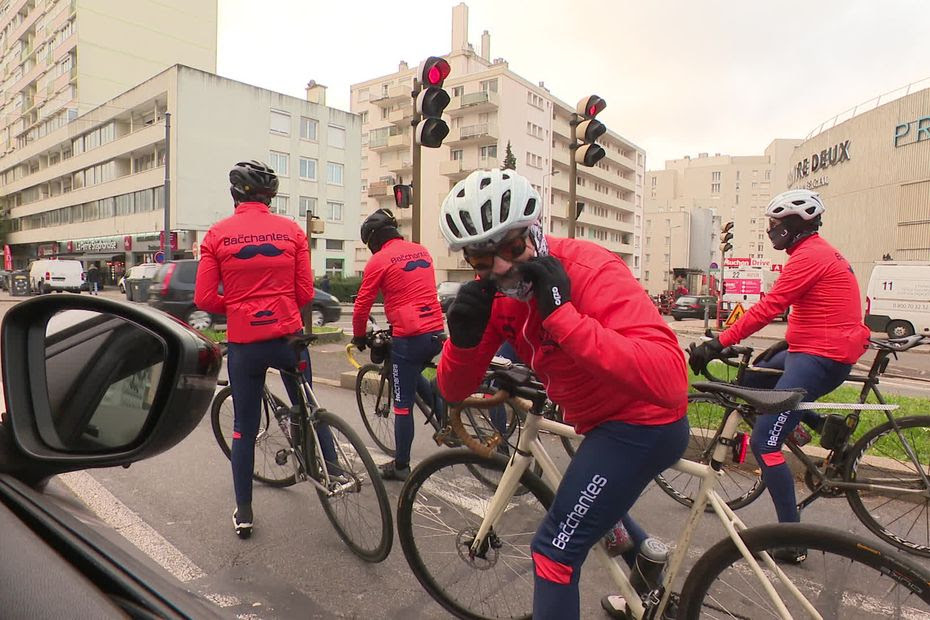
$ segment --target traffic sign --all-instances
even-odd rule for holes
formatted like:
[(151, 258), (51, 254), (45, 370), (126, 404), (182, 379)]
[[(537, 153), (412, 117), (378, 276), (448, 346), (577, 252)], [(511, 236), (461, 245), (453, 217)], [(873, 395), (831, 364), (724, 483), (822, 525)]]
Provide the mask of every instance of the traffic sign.
[(729, 315), (724, 324), (728, 327), (731, 326), (739, 320), (746, 312), (741, 303), (737, 303)]
[(159, 251), (155, 253), (154, 257), (154, 261), (159, 264), (160, 264), (164, 263), (165, 259), (165, 254), (163, 251)]

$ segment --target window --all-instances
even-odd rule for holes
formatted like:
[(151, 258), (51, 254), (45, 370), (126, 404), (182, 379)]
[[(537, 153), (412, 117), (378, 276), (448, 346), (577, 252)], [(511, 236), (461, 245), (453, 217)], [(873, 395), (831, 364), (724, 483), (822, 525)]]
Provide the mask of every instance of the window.
[(537, 108), (542, 109), (543, 107), (543, 98), (531, 91), (527, 91), (527, 103)]
[(343, 203), (329, 201), (327, 203), (326, 220), (335, 222), (339, 222), (343, 220)]
[(343, 185), (343, 176), (344, 168), (343, 164), (334, 162), (327, 162), (327, 183), (335, 185)]
[(270, 151), (270, 158), (269, 162), (271, 167), (279, 177), (284, 177), (288, 176), (289, 154), (275, 151)]
[(532, 136), (541, 139), (543, 138), (543, 128), (531, 122), (527, 122), (527, 133)]
[(481, 92), (498, 92), (498, 83), (496, 78), (491, 80), (484, 80), (479, 83), (479, 87)]
[(453, 97), (460, 97), (462, 96), (464, 91), (464, 87), (462, 86), (457, 86), (452, 88), (451, 95)]
[(287, 195), (277, 194), (272, 200), (271, 204), (269, 205), (269, 209), (272, 213), (276, 213), (284, 215), (288, 214), (288, 204), (289, 200)]
[(299, 157), (299, 175), (301, 179), (315, 181), (317, 180), (317, 160), (311, 158)]
[(711, 190), (712, 193), (719, 193), (720, 191), (720, 183), (712, 183)]
[(482, 146), (480, 150), (480, 159), (484, 160), (490, 158), (497, 158), (497, 145)]
[(458, 149), (460, 150), (451, 150), (450, 153), (450, 157), (452, 161), (461, 161), (463, 158), (463, 150)]
[(712, 181), (714, 181), (719, 182), (721, 178), (721, 172), (719, 171), (716, 171), (712, 172)]
[(300, 138), (308, 140), (317, 141), (317, 136), (318, 120), (306, 117), (301, 117), (300, 134)]
[(291, 118), (289, 114), (271, 109), (270, 129), (272, 132), (285, 135), (289, 135), (290, 131), (290, 122)]
[(543, 164), (543, 158), (537, 155), (530, 152), (526, 152), (526, 165), (537, 168), (542, 168)]
[(344, 263), (344, 259), (337, 259), (327, 258), (325, 262), (325, 270), (326, 274), (334, 278), (340, 277), (343, 275)]
[(316, 215), (316, 205), (317, 201), (315, 197), (299, 196), (299, 217), (305, 219), (308, 214), (312, 215)]
[(341, 127), (333, 125), (328, 125), (328, 145), (337, 148), (345, 148), (345, 140), (346, 138), (345, 129)]
[(360, 113), (359, 114), (361, 124), (366, 124), (368, 121), (368, 111), (364, 111)]
[(326, 244), (325, 246), (326, 250), (343, 250), (344, 242), (343, 240), (331, 239), (326, 239)]

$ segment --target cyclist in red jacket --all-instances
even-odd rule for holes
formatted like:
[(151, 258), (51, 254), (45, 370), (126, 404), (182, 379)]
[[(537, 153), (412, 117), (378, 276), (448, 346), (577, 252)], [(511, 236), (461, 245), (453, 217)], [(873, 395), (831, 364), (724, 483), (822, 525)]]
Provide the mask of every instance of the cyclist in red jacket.
[(428, 362), (440, 352), (443, 318), (437, 295), (435, 273), (432, 257), (424, 246), (404, 240), (398, 231), (397, 222), (389, 209), (377, 209), (361, 225), (361, 239), (373, 254), (364, 270), (362, 284), (355, 302), (353, 314), (353, 343), (362, 351), (366, 345), (366, 327), (372, 305), (379, 291), (383, 294), (386, 317), (392, 328), (391, 358), (396, 458), (380, 467), (382, 478), (389, 480), (405, 480), (410, 472), (410, 452), (414, 434), (414, 422), (411, 414), (416, 392), (431, 400), (431, 388), (421, 373)]
[[(744, 317), (716, 338), (691, 349), (690, 365), (697, 374), (725, 347), (736, 344), (772, 321), (791, 307), (785, 345), (769, 350), (757, 365), (785, 370), (780, 377), (747, 373), (743, 385), (779, 389), (802, 388), (807, 392), (806, 401), (814, 401), (841, 385), (867, 347), (869, 330), (863, 323), (858, 283), (848, 261), (817, 233), (825, 207), (819, 195), (809, 190), (800, 189), (786, 191), (772, 199), (766, 210), (770, 222), (768, 234), (775, 250), (786, 250), (789, 256), (780, 276), (764, 299), (751, 307)], [(810, 410), (757, 416), (750, 444), (760, 465), (780, 522), (800, 521), (792, 475), (781, 451), (784, 441), (802, 420), (820, 431), (824, 418)], [(806, 556), (806, 549), (788, 548), (776, 551), (776, 558), (791, 563), (802, 562)]]
[[(620, 257), (588, 241), (545, 236), (539, 222), (543, 201), (527, 179), (509, 170), (476, 171), (454, 186), (441, 207), (440, 226), (451, 250), (460, 250), (480, 278), (462, 285), (447, 314), (449, 334), (438, 367), (438, 385), (447, 401), (459, 402), (477, 388), (494, 354), (505, 340), (535, 370), (552, 400), (563, 407), (565, 421), (586, 436), (567, 469), (553, 503), (531, 544), (535, 573), (533, 618), (579, 618), (579, 570), (591, 547), (622, 521), (635, 545), (623, 557), (629, 564), (647, 535), (626, 513), (651, 479), (681, 458), (688, 441), (686, 365), (676, 338)], [(584, 514), (574, 511), (583, 493), (586, 497)]]
[[(253, 530), (252, 481), (255, 442), (258, 429), (263, 386), (268, 367), (292, 369), (298, 363), (286, 337), (303, 331), (300, 309), (312, 300), (314, 292), (307, 240), (304, 231), (292, 220), (270, 213), (268, 205), (277, 192), (278, 180), (273, 169), (255, 160), (237, 163), (229, 173), (230, 189), (235, 205), (235, 214), (213, 225), (203, 240), (195, 288), (194, 304), (210, 313), (226, 314), (228, 349), (227, 367), (234, 405), (234, 430), (231, 451), (231, 460), (237, 508), (233, 515), (234, 528), (239, 538), (248, 538)], [(285, 379), (285, 385), (293, 403), (297, 396), (297, 386)], [(304, 356), (307, 363), (306, 377), (310, 379), (309, 356)], [(220, 283), (224, 287), (222, 296), (218, 291)]]

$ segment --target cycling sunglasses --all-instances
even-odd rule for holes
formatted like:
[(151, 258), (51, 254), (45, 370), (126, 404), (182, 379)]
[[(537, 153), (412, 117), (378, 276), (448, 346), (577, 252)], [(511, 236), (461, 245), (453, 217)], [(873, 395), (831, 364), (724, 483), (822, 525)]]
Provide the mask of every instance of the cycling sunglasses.
[(479, 251), (464, 249), (463, 253), (465, 261), (476, 270), (490, 270), (493, 266), (495, 255), (506, 261), (512, 261), (523, 254), (526, 250), (527, 244), (527, 236), (522, 235), (511, 239), (505, 240), (493, 248)]

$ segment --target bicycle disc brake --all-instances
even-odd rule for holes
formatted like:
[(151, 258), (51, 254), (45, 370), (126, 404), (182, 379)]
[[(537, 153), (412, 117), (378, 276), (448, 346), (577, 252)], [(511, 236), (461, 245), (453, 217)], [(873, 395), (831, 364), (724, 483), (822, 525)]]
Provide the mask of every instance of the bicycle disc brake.
[(459, 532), (456, 541), (456, 547), (460, 558), (478, 570), (488, 570), (496, 565), (502, 543), (493, 530), (489, 531), (485, 539), (476, 552), (472, 552), (472, 546), (476, 538), (477, 528), (466, 528)]

